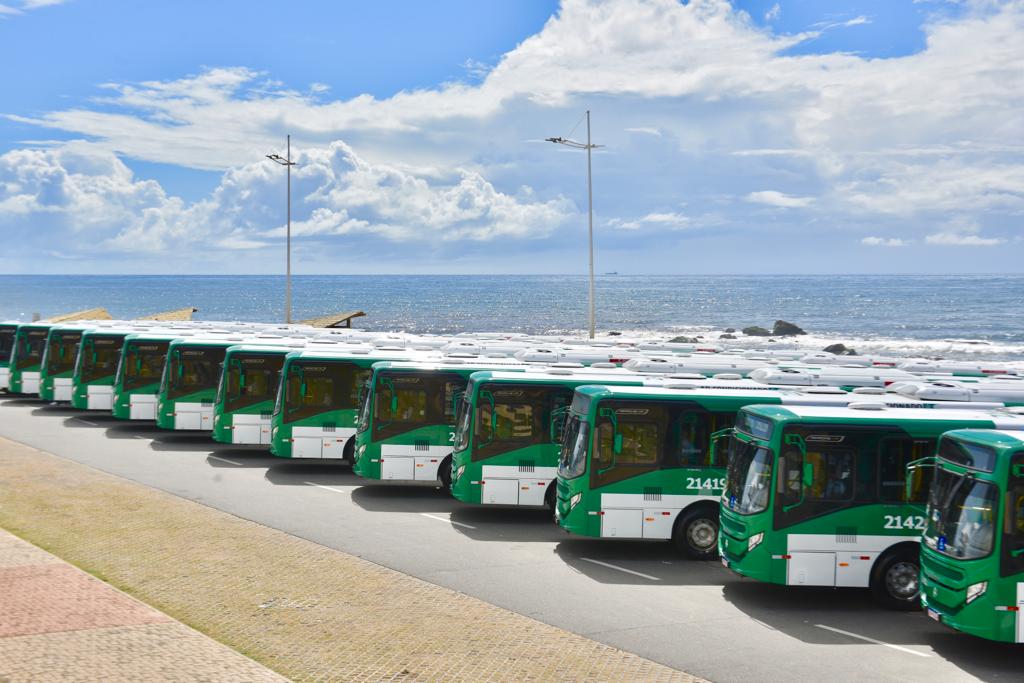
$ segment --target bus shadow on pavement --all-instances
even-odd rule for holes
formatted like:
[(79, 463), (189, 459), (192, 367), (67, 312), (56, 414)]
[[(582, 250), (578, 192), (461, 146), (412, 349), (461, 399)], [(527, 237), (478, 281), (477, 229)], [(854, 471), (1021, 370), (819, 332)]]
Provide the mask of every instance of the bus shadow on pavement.
[(200, 451), (211, 452), (219, 445), (210, 438), (209, 432), (175, 432), (162, 430), (157, 434), (153, 435), (149, 445), (152, 450), (159, 451)]
[(38, 407), (31, 411), (32, 416), (77, 416), (82, 415), (83, 411), (74, 407), (67, 403), (61, 403), (57, 404), (49, 403), (43, 403)]
[(364, 483), (350, 493), (352, 501), (365, 510), (373, 512), (396, 512), (407, 513), (452, 512), (461, 504), (442, 489), (425, 486), (365, 485), (366, 480), (354, 476), (357, 483)]
[(529, 543), (533, 542), (554, 543), (562, 538), (560, 531), (553, 523), (550, 511), (546, 509), (520, 508), (516, 507), (466, 506), (462, 506), (453, 511), (450, 517), (453, 527), (458, 533), (477, 541), (492, 541), (516, 543)]
[(764, 583), (730, 574), (723, 588), (723, 597), (736, 608), (767, 628), (779, 631), (805, 643), (833, 645), (865, 645), (866, 641), (832, 631), (828, 628), (838, 629), (898, 646), (928, 646), (931, 638), (940, 633), (941, 628), (918, 611), (905, 612), (886, 610), (876, 604), (866, 588), (798, 587)]
[(660, 586), (698, 586), (721, 585), (729, 578), (718, 562), (690, 560), (680, 555), (669, 542), (622, 541), (603, 539), (566, 539), (562, 531), (563, 540), (556, 545), (554, 553), (574, 571), (602, 584)]
[(132, 423), (122, 421), (118, 424), (107, 427), (105, 437), (113, 439), (152, 438), (156, 438), (167, 432), (161, 429), (152, 423), (147, 424), (143, 423)]
[(995, 642), (979, 638), (943, 627), (938, 633), (928, 633), (927, 641), (938, 656), (968, 673), (982, 680), (1019, 680), (1021, 675), (1021, 648), (1019, 644)]
[(308, 462), (295, 462), (283, 461), (275, 456), (266, 454), (272, 461), (265, 475), (265, 479), (274, 485), (295, 486), (308, 486), (312, 483), (327, 486), (349, 486), (358, 485), (362, 480), (353, 473), (348, 467), (342, 466), (340, 460), (319, 461), (314, 463)]
[(18, 396), (8, 395), (2, 397), (2, 401), (0, 401), (0, 405), (7, 407), (30, 406), (42, 406), (47, 404), (42, 399), (25, 396)]
[(78, 410), (76, 414), (64, 419), (62, 423), (64, 427), (73, 428), (84, 428), (88, 429), (105, 428), (117, 423), (121, 421), (108, 414), (92, 413)]
[(273, 465), (277, 459), (265, 450), (247, 447), (243, 445), (223, 445), (211, 449), (206, 458), (207, 463), (210, 467), (231, 469), (260, 468), (267, 468)]

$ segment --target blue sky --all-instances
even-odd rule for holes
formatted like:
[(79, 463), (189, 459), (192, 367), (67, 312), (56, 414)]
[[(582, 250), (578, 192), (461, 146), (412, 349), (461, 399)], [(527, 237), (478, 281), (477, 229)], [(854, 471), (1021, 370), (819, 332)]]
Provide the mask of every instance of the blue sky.
[(281, 149), (289, 131), (299, 160), (293, 187), (296, 272), (581, 272), (585, 267), (585, 168), (582, 155), (542, 143), (543, 137), (569, 133), (587, 107), (593, 110), (595, 136), (605, 146), (594, 158), (598, 269), (625, 272), (1019, 272), (1023, 254), (1024, 154), (1021, 117), (1024, 4), (1016, 0), (778, 0), (613, 0), (327, 3), (0, 0), (0, 35), (10, 58), (0, 63), (5, 92), (0, 109), (0, 228), (25, 248), (0, 256), (0, 272), (276, 272), (283, 238), (283, 174), (261, 156)]

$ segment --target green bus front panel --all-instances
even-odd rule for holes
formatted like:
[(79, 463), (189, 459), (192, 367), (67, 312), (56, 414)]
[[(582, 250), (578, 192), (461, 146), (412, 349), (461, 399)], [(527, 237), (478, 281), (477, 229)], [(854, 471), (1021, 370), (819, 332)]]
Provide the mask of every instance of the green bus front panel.
[(166, 398), (164, 394), (160, 394), (157, 401), (157, 424), (161, 429), (191, 431), (208, 431), (213, 429), (213, 414), (216, 389), (210, 388), (179, 396), (172, 399)]
[(69, 331), (65, 333), (55, 331), (50, 334), (41, 365), (39, 394), (41, 399), (52, 402), (71, 402), (73, 393), (73, 381), (74, 367), (79, 344), (82, 335), (81, 331)]
[(464, 503), (479, 504), (542, 506), (553, 500), (556, 483), (559, 446), (553, 443), (540, 443), (472, 461), (467, 450), (454, 453), (452, 463), (452, 495)]
[(370, 434), (375, 427), (357, 433), (355, 441), (353, 471), (363, 478), (388, 481), (433, 482), (439, 480), (440, 467), (451, 454), (454, 427), (449, 425), (427, 425), (405, 432), (377, 440), (370, 439)]
[(974, 560), (954, 560), (922, 544), (921, 555), (921, 591), (922, 603), (928, 616), (954, 629), (976, 636), (991, 640), (1010, 643), (1024, 643), (1024, 620), (1021, 615), (1024, 610), (1024, 572), (1000, 577), (1000, 557), (995, 551), (987, 557)]
[(571, 479), (559, 478), (556, 514), (560, 526), (567, 532), (582, 536), (616, 538), (653, 539), (665, 540), (673, 538), (673, 529), (683, 513), (698, 504), (716, 508), (724, 483), (724, 469), (715, 467), (698, 468), (676, 467), (655, 470), (605, 483), (600, 480), (594, 481), (590, 472)]
[(34, 328), (29, 330), (21, 329), (17, 332), (14, 341), (14, 346), (8, 368), (8, 391), (11, 393), (40, 394), (41, 362), (48, 334), (48, 329), (42, 328)]
[(357, 409), (334, 410), (289, 422), (279, 422), (279, 418), (275, 417), (271, 437), (271, 454), (283, 458), (340, 459), (345, 457), (345, 449), (349, 439), (355, 435), (356, 427)]
[(247, 445), (271, 445), (272, 416), (274, 408), (274, 399), (269, 399), (229, 412), (225, 412), (223, 402), (218, 401), (214, 408), (212, 439), (220, 443)]

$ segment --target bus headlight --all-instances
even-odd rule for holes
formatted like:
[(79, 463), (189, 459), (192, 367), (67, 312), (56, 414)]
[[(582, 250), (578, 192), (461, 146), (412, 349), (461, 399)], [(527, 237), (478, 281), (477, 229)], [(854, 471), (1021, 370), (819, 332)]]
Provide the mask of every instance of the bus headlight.
[(968, 586), (966, 593), (966, 604), (969, 604), (976, 599), (985, 593), (987, 589), (987, 581), (984, 581)]
[(582, 497), (582, 492), (573, 495), (570, 500), (570, 511), (581, 501)]
[(759, 545), (760, 545), (763, 540), (764, 536), (764, 532), (760, 532), (748, 538), (748, 553)]

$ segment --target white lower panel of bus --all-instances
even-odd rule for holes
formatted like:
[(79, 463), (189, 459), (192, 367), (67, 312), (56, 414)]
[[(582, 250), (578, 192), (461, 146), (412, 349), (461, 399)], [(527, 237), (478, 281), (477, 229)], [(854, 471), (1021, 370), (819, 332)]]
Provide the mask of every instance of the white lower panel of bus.
[(258, 414), (238, 414), (232, 416), (232, 444), (266, 445), (270, 443), (271, 421), (270, 415), (263, 416)]
[(526, 506), (544, 506), (545, 496), (550, 487), (554, 486), (557, 475), (557, 467), (536, 467), (522, 468), (518, 466), (494, 466), (484, 465), (482, 469), (481, 492), (481, 503), (486, 504), (521, 505)]
[(87, 387), (87, 410), (111, 410), (112, 406), (112, 397), (113, 387), (109, 385), (91, 385)]
[(787, 541), (787, 585), (850, 587), (869, 587), (872, 566), (879, 555), (892, 545), (906, 541), (919, 541), (918, 537), (869, 535), (845, 536), (834, 534), (790, 534)]
[(213, 408), (212, 404), (179, 402), (175, 404), (175, 415), (174, 430), (212, 430)]
[(29, 394), (38, 394), (40, 385), (40, 372), (37, 371), (33, 372), (22, 372), (22, 393)]
[(53, 401), (58, 401), (67, 402), (72, 400), (72, 378), (54, 378), (53, 383)]
[(156, 400), (157, 398), (155, 394), (137, 394), (129, 394), (129, 418), (132, 420), (156, 420)]
[(682, 510), (701, 500), (715, 500), (710, 496), (683, 495), (616, 494), (601, 494), (600, 504), (601, 516), (601, 537), (617, 538), (671, 539), (676, 518)]
[(345, 444), (355, 433), (355, 428), (342, 428), (326, 429), (321, 427), (299, 426), (292, 429), (292, 458), (306, 458), (339, 459), (343, 457)]
[(448, 445), (433, 445), (425, 446), (390, 444), (382, 444), (381, 449), (381, 476), (382, 480), (403, 481), (437, 481), (439, 465), (452, 451), (452, 447)]
[(1024, 611), (1024, 582), (1022, 582), (1017, 584), (1017, 604), (1018, 610), (1016, 614), (1016, 643), (1024, 643), (1024, 618), (1021, 616)]
[(10, 371), (8, 367), (2, 367), (0, 370), (0, 389), (9, 389), (9, 379)]

